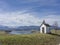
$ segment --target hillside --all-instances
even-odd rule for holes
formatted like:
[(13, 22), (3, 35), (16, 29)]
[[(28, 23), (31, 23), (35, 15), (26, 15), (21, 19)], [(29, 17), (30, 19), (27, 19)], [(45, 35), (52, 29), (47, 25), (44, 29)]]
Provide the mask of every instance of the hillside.
[[(19, 35), (21, 34), (17, 35), (13, 35), (9, 34), (0, 33), (0, 44), (3, 45), (58, 45), (60, 42), (60, 34), (42, 34), (38, 33), (30, 34), (23, 34)], [(58, 32), (59, 32), (59, 31), (58, 30)], [(54, 33), (54, 32), (53, 31), (53, 33)]]

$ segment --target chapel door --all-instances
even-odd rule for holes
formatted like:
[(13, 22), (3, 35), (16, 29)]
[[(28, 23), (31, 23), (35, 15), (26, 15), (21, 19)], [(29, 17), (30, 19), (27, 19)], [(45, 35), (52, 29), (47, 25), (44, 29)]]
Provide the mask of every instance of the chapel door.
[(42, 27), (42, 33), (44, 33), (44, 27)]

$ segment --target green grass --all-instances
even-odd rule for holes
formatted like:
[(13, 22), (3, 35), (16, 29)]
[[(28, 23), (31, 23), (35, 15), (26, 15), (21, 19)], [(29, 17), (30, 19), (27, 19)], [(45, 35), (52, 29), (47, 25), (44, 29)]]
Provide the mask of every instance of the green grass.
[(55, 30), (51, 30), (52, 33), (60, 35), (60, 30), (56, 30), (55, 32)]
[[(57, 35), (49, 34), (39, 34), (41, 33), (37, 34), (39, 33), (35, 34), (27, 34), (21, 35), (23, 34), (19, 35), (15, 35), (7, 34), (2, 33), (2, 35), (0, 32), (0, 44), (3, 45), (58, 45), (56, 44), (60, 43), (60, 37), (57, 33)], [(54, 32), (53, 30), (52, 32)]]

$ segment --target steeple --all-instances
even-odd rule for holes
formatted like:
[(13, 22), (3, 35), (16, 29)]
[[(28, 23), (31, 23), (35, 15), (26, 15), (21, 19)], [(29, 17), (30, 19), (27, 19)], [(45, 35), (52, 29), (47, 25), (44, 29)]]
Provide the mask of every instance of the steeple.
[(45, 24), (45, 20), (44, 19), (42, 23)]

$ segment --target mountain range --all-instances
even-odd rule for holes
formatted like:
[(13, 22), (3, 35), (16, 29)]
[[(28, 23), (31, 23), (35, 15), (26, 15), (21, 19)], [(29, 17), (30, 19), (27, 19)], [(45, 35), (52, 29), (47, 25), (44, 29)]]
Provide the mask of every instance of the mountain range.
[[(34, 30), (38, 30), (39, 31), (40, 30), (40, 26), (20, 26), (13, 28), (15, 27), (12, 27), (0, 25), (0, 30), (13, 30), (20, 31), (18, 30), (22, 31), (20, 30), (27, 31)], [(54, 27), (53, 25), (51, 29), (55, 28)], [(60, 27), (57, 28), (60, 29)]]
[(40, 26), (20, 26), (13, 28), (14, 27), (4, 26), (0, 25), (0, 30), (17, 30), (15, 31), (24, 30), (28, 31), (31, 30), (39, 30), (40, 28)]

